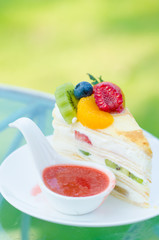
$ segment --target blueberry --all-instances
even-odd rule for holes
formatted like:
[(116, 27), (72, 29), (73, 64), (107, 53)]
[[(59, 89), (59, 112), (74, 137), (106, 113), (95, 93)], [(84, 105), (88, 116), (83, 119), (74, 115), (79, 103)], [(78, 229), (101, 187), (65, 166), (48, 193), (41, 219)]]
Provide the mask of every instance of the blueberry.
[(80, 98), (89, 96), (93, 93), (93, 89), (92, 85), (88, 82), (83, 81), (83, 82), (78, 83), (74, 89), (74, 94), (77, 99), (81, 99)]

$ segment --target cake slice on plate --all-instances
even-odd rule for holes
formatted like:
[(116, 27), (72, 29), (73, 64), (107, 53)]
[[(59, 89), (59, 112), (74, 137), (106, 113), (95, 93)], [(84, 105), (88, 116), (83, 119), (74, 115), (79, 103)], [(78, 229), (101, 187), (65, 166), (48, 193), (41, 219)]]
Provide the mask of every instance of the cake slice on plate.
[(53, 137), (53, 146), (58, 152), (74, 160), (89, 161), (95, 162), (108, 167), (114, 172), (117, 180), (116, 186), (111, 195), (142, 207), (149, 207), (149, 184), (151, 181), (151, 164), (152, 152), (149, 144), (143, 132), (127, 108), (125, 108), (125, 102), (124, 95), (121, 89), (113, 83), (105, 82), (100, 78), (100, 82), (93, 80), (96, 83), (93, 88), (90, 83), (84, 82), (79, 83), (75, 88), (71, 83), (67, 83), (57, 88), (55, 93), (56, 103), (57, 103), (53, 111), (54, 120), (53, 121), (54, 132)]

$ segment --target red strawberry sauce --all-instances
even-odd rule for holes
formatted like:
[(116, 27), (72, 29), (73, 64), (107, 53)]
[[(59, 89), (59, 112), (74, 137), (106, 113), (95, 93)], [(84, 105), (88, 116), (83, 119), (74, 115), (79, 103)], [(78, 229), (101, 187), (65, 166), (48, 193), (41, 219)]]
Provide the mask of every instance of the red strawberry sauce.
[(99, 193), (103, 191), (107, 188), (109, 183), (109, 179), (107, 175), (99, 170), (90, 167), (71, 165), (56, 165), (44, 169), (43, 174), (43, 180), (46, 186), (52, 191), (59, 194), (67, 196), (76, 197), (82, 197), (91, 196)]
[(31, 191), (31, 195), (34, 196), (36, 196), (41, 193), (41, 190), (39, 185), (36, 185)]

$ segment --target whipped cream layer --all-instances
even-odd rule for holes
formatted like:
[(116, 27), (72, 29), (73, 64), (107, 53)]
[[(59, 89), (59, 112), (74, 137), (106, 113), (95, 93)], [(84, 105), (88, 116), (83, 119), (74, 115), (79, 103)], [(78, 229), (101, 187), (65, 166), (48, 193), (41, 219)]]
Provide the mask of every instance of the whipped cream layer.
[[(111, 169), (115, 174), (117, 178), (117, 185), (119, 191), (114, 190), (114, 195), (120, 198), (129, 200), (131, 202), (135, 202), (140, 205), (147, 206), (149, 197), (149, 191), (148, 182), (150, 181), (151, 165), (151, 150), (143, 146), (148, 144), (144, 138), (145, 144), (141, 144), (141, 140), (140, 142), (139, 139), (135, 139), (133, 133), (137, 133), (141, 138), (142, 131), (130, 113), (127, 108), (122, 114), (113, 114), (114, 120), (113, 124), (106, 129), (102, 129), (94, 130), (84, 127), (81, 123), (77, 121), (70, 125), (66, 123), (61, 115), (57, 106), (56, 106), (53, 112), (53, 118), (54, 116), (53, 124), (54, 130), (53, 141), (53, 145), (56, 150), (63, 155), (75, 160), (82, 160), (95, 162), (100, 164), (105, 165), (105, 159), (108, 159), (113, 162), (126, 169), (137, 177), (143, 179), (143, 183), (141, 184), (132, 179), (121, 172), (115, 169)], [(88, 137), (92, 144), (87, 143), (79, 140), (75, 138), (75, 131), (85, 135)], [(86, 156), (82, 153), (82, 151), (88, 152), (90, 154)], [(125, 192), (120, 193), (120, 189), (125, 189)]]
[[(142, 131), (134, 119), (129, 113), (127, 109), (127, 114), (114, 114), (114, 123), (106, 129), (98, 130), (93, 130), (85, 127), (79, 122), (69, 125), (65, 122), (59, 111), (57, 105), (53, 112), (54, 119), (53, 123), (55, 144), (58, 149), (66, 151), (70, 149), (72, 152), (77, 153), (78, 149), (82, 149), (86, 151), (91, 151), (92, 159), (95, 152), (99, 155), (97, 157), (95, 153), (94, 161), (96, 162), (103, 163), (103, 159), (107, 158), (117, 164), (125, 168), (137, 176), (141, 178), (145, 181), (150, 181), (151, 167), (151, 156), (146, 153), (144, 149), (121, 134), (116, 133), (124, 131), (124, 126), (125, 124), (125, 129), (124, 133), (137, 131)], [(79, 141), (75, 140), (75, 131), (77, 131), (88, 136), (88, 137), (92, 143), (92, 145)], [(72, 143), (66, 143), (71, 142)]]
[(149, 198), (147, 195), (146, 197), (141, 194), (142, 193), (131, 188), (124, 183), (119, 180), (118, 181), (116, 186), (112, 192), (111, 195), (120, 199), (139, 206), (147, 208), (148, 206), (149, 208)]

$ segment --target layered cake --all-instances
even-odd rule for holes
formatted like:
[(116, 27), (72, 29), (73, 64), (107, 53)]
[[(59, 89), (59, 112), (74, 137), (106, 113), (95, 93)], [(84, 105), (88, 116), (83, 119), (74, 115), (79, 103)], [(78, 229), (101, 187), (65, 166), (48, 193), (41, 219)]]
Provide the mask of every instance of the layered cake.
[(53, 146), (59, 153), (70, 158), (70, 159), (84, 161), (91, 161), (108, 167), (115, 174), (117, 182), (112, 194), (114, 196), (120, 199), (125, 200), (130, 203), (143, 207), (149, 207), (149, 184), (151, 181), (151, 164), (152, 152), (149, 144), (143, 132), (128, 109), (125, 105), (125, 99), (124, 94), (118, 86), (109, 82), (104, 82), (101, 78), (97, 79), (90, 75), (89, 74), (92, 83), (86, 82), (81, 82), (74, 87), (72, 83), (66, 83), (56, 89), (55, 93), (56, 105), (53, 111), (53, 126), (54, 130), (53, 139)]

